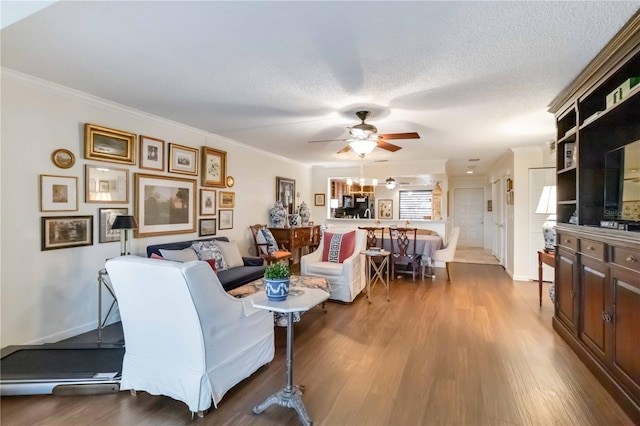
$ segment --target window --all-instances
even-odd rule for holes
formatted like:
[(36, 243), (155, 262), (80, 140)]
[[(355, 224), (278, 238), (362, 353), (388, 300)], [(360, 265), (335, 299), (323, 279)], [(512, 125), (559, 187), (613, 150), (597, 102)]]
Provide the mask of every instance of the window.
[(425, 190), (399, 191), (399, 192), (399, 218), (403, 220), (416, 219), (422, 219), (426, 216), (432, 217), (432, 190)]

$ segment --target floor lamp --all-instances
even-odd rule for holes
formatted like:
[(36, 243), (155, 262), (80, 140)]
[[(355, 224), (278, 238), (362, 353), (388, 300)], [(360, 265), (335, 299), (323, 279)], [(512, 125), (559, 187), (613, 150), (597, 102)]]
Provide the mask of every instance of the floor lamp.
[(112, 230), (120, 230), (120, 249), (122, 257), (123, 256), (131, 253), (127, 250), (127, 246), (128, 234), (129, 230), (138, 228), (137, 222), (134, 216), (121, 215), (116, 217), (111, 227)]
[(545, 252), (555, 252), (556, 236), (555, 226), (556, 224), (556, 185), (552, 186), (544, 186), (543, 191), (536, 209), (535, 213), (540, 214), (547, 214), (549, 215), (543, 225), (543, 231), (545, 246)]

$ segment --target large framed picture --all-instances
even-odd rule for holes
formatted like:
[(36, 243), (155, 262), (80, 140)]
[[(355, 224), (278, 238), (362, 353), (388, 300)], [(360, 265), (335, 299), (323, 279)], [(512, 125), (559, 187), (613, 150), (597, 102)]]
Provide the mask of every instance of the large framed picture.
[(202, 186), (213, 187), (218, 187), (225, 188), (227, 184), (227, 180), (226, 159), (227, 155), (226, 151), (219, 150), (208, 147), (202, 147), (202, 166), (203, 170), (202, 177)]
[(325, 194), (323, 193), (318, 193), (314, 194), (314, 206), (325, 206)]
[(142, 237), (162, 235), (187, 233), (196, 232), (196, 180), (192, 179), (135, 173), (135, 188), (134, 213), (138, 223), (138, 227), (134, 232), (135, 237)]
[(99, 243), (103, 243), (119, 241), (120, 237), (120, 233), (119, 230), (113, 230), (112, 227), (116, 217), (122, 215), (128, 215), (128, 208), (99, 208)]
[(233, 210), (229, 209), (220, 209), (218, 213), (219, 223), (219, 228), (220, 230), (231, 229), (233, 228)]
[(151, 170), (164, 171), (164, 165), (165, 141), (147, 136), (141, 135), (139, 137), (139, 152), (140, 160), (139, 167), (142, 169), (147, 169)]
[(216, 190), (206, 189), (200, 188), (200, 215), (205, 216), (211, 216), (216, 214)]
[(215, 218), (211, 219), (207, 218), (208, 219), (199, 219), (199, 236), (203, 237), (204, 236), (212, 236), (216, 235), (216, 224), (217, 220)]
[(41, 217), (41, 249), (42, 251), (66, 248), (82, 246), (88, 246), (93, 244), (93, 216), (90, 215), (86, 216), (67, 216)]
[(224, 191), (220, 191), (220, 205), (219, 203), (220, 208), (233, 208), (235, 205), (235, 193), (233, 192)]
[(135, 143), (136, 135), (131, 133), (87, 123), (85, 125), (85, 158), (89, 159), (120, 163), (133, 165), (136, 164), (135, 153)]
[(85, 164), (85, 202), (88, 203), (121, 204), (129, 202), (129, 169), (124, 169), (98, 166)]
[(169, 145), (169, 166), (168, 171), (172, 173), (177, 173), (181, 174), (194, 175), (198, 175), (198, 149), (171, 143)]
[(276, 177), (276, 201), (280, 200), (286, 210), (287, 210), (288, 214), (295, 214), (295, 200), (296, 196), (295, 187), (295, 180), (288, 178), (280, 177)]
[(45, 175), (40, 175), (40, 212), (78, 211), (77, 181), (77, 177)]
[(393, 219), (393, 199), (379, 199), (378, 202), (378, 219)]

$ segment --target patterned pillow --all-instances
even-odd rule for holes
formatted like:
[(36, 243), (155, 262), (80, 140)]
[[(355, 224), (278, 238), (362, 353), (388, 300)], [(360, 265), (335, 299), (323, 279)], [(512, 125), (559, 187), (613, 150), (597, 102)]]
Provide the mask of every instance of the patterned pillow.
[(217, 272), (222, 271), (229, 269), (229, 266), (225, 260), (222, 252), (218, 246), (214, 242), (210, 241), (199, 241), (193, 243), (191, 247), (194, 249), (197, 254), (199, 260), (205, 260), (214, 259)]
[(161, 254), (164, 259), (173, 261), (182, 262), (186, 262), (190, 261), (199, 260), (197, 253), (193, 248), (186, 248), (181, 250), (173, 250), (161, 249), (159, 250)]
[(269, 229), (263, 229), (262, 228), (261, 233), (263, 236), (265, 241), (268, 245), (267, 249), (269, 254), (273, 254), (274, 252), (278, 251), (278, 245), (273, 235)]
[(341, 263), (353, 254), (355, 247), (355, 237), (356, 235), (355, 230), (344, 234), (335, 234), (327, 232), (324, 233), (324, 239), (322, 259), (323, 262)]

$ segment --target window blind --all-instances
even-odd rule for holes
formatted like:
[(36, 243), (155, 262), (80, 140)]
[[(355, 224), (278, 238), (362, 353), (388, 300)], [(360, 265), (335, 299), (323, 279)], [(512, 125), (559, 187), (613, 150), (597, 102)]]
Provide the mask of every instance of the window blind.
[(416, 219), (422, 219), (426, 216), (432, 216), (432, 190), (415, 190), (405, 191), (401, 190), (399, 193), (399, 218), (403, 220)]

